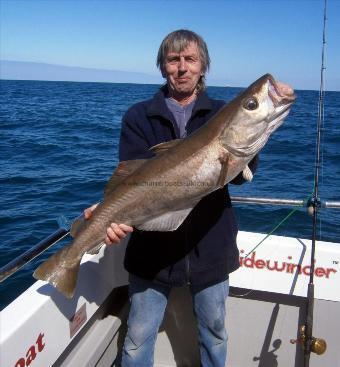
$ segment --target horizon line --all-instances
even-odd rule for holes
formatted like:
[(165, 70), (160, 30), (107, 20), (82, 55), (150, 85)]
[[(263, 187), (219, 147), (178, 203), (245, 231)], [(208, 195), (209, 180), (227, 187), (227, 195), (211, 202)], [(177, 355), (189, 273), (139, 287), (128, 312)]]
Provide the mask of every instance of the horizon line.
[[(105, 72), (120, 73), (129, 74), (154, 78), (158, 78), (160, 75), (150, 74), (146, 72), (138, 71), (130, 71), (115, 69), (102, 69), (93, 67), (75, 66), (36, 61), (27, 61), (8, 59), (0, 59), (0, 63), (4, 62), (41, 65), (45, 65), (54, 67), (58, 67), (82, 70), (90, 70), (94, 71)], [(0, 80), (17, 81), (35, 81), (58, 82), (63, 82), (86, 83), (106, 83), (117, 84), (158, 85), (164, 85), (164, 83), (160, 83), (147, 81), (130, 81), (126, 82), (122, 81), (88, 80), (60, 80), (48, 79), (44, 77), (40, 78), (30, 77), (17, 78), (9, 77), (2, 77), (2, 72), (0, 72)], [(207, 84), (207, 87), (228, 88), (246, 88), (249, 86), (237, 86), (228, 84), (222, 85)], [(318, 89), (305, 88), (305, 89), (298, 88), (294, 88), (295, 90), (299, 90), (318, 91)], [(326, 92), (339, 92), (339, 90), (327, 90), (326, 88)]]

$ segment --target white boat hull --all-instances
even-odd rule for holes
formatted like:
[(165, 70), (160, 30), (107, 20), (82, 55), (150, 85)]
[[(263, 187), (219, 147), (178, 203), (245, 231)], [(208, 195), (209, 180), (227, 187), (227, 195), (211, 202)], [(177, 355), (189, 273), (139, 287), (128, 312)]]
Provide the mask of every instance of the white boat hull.
[[(0, 328), (0, 367), (93, 366), (107, 367), (113, 365), (124, 337), (125, 319), (128, 310), (127, 289), (128, 278), (122, 264), (126, 243), (105, 249), (95, 256), (86, 255), (82, 264), (75, 297), (70, 301), (45, 282), (38, 281), (11, 304), (1, 312)], [(287, 366), (303, 366), (303, 350), (300, 345), (290, 343), (291, 339), (297, 339), (299, 327), (305, 322), (306, 296), (309, 277), (310, 241), (272, 235), (247, 260), (241, 259), (241, 268), (230, 276), (231, 294), (228, 301), (227, 320), (229, 336), (228, 366), (237, 367), (257, 366), (262, 367)], [(335, 243), (317, 242), (315, 277), (314, 336), (324, 338), (329, 346), (323, 356), (311, 355), (310, 367), (340, 365), (340, 350), (338, 346), (340, 334), (340, 245)], [(187, 288), (174, 288), (156, 344), (155, 357), (155, 366), (199, 366), (196, 329), (192, 313), (190, 296)], [(265, 235), (240, 231), (238, 239), (239, 248), (246, 255)]]

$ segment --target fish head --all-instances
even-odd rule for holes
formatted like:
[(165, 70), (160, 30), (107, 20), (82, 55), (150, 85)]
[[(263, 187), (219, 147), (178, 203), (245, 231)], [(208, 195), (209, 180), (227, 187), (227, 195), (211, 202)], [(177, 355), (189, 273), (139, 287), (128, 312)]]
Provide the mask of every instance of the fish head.
[(270, 74), (266, 74), (252, 84), (227, 107), (229, 119), (221, 136), (222, 143), (224, 147), (237, 156), (253, 156), (259, 152), (263, 147), (272, 133), (282, 124), (284, 119), (288, 114), (295, 99), (294, 91), (291, 87), (274, 79)]

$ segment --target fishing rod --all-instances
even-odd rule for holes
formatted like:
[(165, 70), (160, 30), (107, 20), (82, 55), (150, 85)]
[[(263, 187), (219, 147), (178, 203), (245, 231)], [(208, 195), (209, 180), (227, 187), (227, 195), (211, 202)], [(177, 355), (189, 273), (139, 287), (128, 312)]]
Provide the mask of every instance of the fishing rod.
[(0, 268), (0, 283), (4, 281), (23, 267), (28, 263), (37, 257), (49, 248), (57, 243), (63, 239), (71, 233), (73, 224), (84, 218), (83, 214), (78, 215), (71, 223), (66, 220), (63, 216), (59, 217), (58, 220), (59, 228), (55, 231), (40, 241), (35, 245), (29, 249)]
[(312, 351), (318, 354), (323, 354), (326, 349), (326, 342), (322, 339), (316, 338), (312, 336), (313, 328), (314, 304), (314, 279), (315, 257), (315, 253), (317, 230), (318, 213), (321, 207), (321, 201), (319, 197), (319, 178), (320, 170), (321, 132), (324, 121), (324, 72), (325, 68), (324, 63), (326, 36), (327, 4), (327, 0), (324, 0), (323, 32), (322, 43), (321, 69), (320, 74), (320, 85), (318, 107), (317, 132), (316, 145), (315, 173), (314, 176), (314, 188), (312, 197), (309, 204), (310, 211), (312, 214), (312, 237), (311, 252), (310, 275), (307, 293), (306, 318), (305, 323), (300, 329), (300, 336), (297, 342), (303, 343), (304, 349), (304, 367), (309, 367), (310, 357)]
[(70, 228), (60, 228), (42, 240), (37, 244), (29, 249), (19, 256), (0, 268), (0, 282), (5, 280), (43, 252), (61, 240), (69, 234)]

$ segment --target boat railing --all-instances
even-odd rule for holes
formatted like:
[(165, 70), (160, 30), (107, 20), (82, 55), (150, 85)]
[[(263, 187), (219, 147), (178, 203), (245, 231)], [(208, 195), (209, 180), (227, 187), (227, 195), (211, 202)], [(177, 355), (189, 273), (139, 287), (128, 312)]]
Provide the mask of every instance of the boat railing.
[[(48, 236), (37, 244), (26, 251), (0, 268), (0, 283), (6, 279), (49, 248), (54, 245), (67, 236), (70, 232), (70, 225), (64, 225), (53, 233)], [(301, 200), (287, 199), (273, 198), (251, 197), (231, 196), (232, 203), (252, 204), (263, 205), (273, 205), (297, 207), (303, 207), (310, 208), (313, 206), (311, 200)], [(317, 204), (321, 208), (325, 208), (340, 209), (340, 201), (321, 201)]]
[[(270, 198), (252, 197), (248, 197), (232, 196), (231, 199), (233, 203), (257, 204), (270, 205), (296, 206), (297, 207), (309, 207), (311, 204), (311, 200), (306, 200), (286, 199)], [(318, 204), (323, 208), (327, 208), (340, 209), (340, 201), (322, 201)]]

